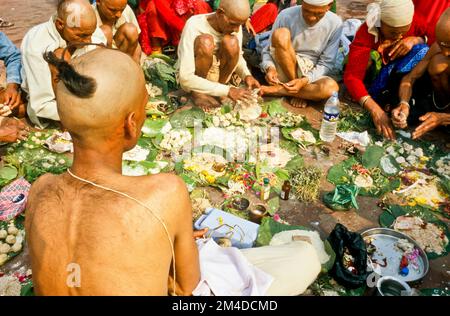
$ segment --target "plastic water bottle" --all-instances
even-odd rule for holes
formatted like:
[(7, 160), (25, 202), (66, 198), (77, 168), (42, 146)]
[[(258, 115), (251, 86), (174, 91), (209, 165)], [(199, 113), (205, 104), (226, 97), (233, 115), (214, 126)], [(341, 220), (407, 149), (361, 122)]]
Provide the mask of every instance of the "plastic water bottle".
[(320, 137), (322, 141), (329, 142), (333, 141), (335, 139), (339, 117), (339, 101), (338, 92), (334, 92), (330, 98), (327, 101), (324, 108), (323, 118), (320, 131)]

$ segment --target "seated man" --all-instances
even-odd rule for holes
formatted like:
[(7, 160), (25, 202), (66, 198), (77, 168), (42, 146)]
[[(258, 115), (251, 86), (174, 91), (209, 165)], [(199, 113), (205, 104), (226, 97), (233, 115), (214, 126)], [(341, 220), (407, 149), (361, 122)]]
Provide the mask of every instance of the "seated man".
[[(87, 0), (60, 0), (58, 4), (57, 14), (51, 18), (48, 22), (33, 27), (24, 37), (21, 48), (23, 61), (22, 77), (23, 77), (22, 89), (28, 93), (28, 115), (31, 121), (39, 127), (43, 128), (46, 124), (45, 119), (59, 121), (55, 96), (52, 86), (52, 77), (50, 69), (48, 65), (42, 57), (44, 52), (60, 50), (74, 43), (90, 43), (90, 42), (106, 44), (105, 38), (102, 32), (96, 25), (96, 17), (93, 9)], [(67, 52), (73, 59), (96, 46), (88, 46), (78, 49), (73, 46)]]
[(219, 97), (223, 100), (227, 97), (234, 101), (240, 100), (251, 96), (251, 90), (227, 86), (234, 72), (243, 80), (249, 89), (259, 88), (259, 83), (252, 76), (243, 57), (242, 48), (242, 25), (246, 23), (250, 14), (250, 8), (248, 0), (222, 0), (219, 7), (215, 13), (193, 16), (188, 20), (181, 36), (178, 52), (179, 81), (183, 90), (190, 93), (196, 105), (205, 108), (220, 106), (220, 102), (213, 97)]
[(263, 50), (261, 67), (266, 73), (266, 80), (272, 86), (265, 86), (261, 88), (262, 95), (285, 96), (292, 96), (291, 104), (296, 107), (307, 107), (307, 100), (318, 101), (326, 99), (339, 90), (337, 83), (328, 76), (333, 69), (339, 46), (340, 37), (342, 32), (342, 21), (337, 15), (329, 11), (332, 5), (332, 0), (305, 0), (301, 6), (297, 6), (283, 10), (277, 18), (272, 29), (270, 44)]
[[(44, 175), (33, 184), (28, 198), (26, 230), (33, 272), (33, 282), (37, 295), (166, 295), (174, 291), (174, 281), (177, 295), (190, 295), (200, 280), (198, 253), (193, 237), (192, 214), (189, 196), (184, 182), (176, 176), (167, 174), (137, 177), (122, 176), (122, 154), (136, 146), (145, 118), (145, 107), (148, 97), (143, 73), (137, 64), (127, 55), (119, 51), (100, 48), (71, 61), (71, 67), (65, 62), (58, 61), (54, 55), (48, 54), (47, 60), (58, 68), (61, 80), (57, 85), (56, 94), (61, 121), (74, 139), (74, 162), (69, 172), (61, 175)], [(127, 78), (127, 85), (123, 85), (123, 78)]]
[[(436, 25), (436, 41), (431, 47), (424, 59), (407, 75), (403, 79), (400, 86), (399, 96), (401, 101), (398, 107), (392, 111), (392, 120), (395, 127), (400, 128), (406, 128), (409, 122), (413, 123), (422, 122), (413, 133), (413, 139), (419, 138), (423, 135), (439, 126), (445, 126), (450, 125), (450, 87), (449, 83), (450, 75), (450, 7), (442, 15)], [(413, 94), (413, 86), (422, 76), (424, 80), (421, 84), (414, 87), (414, 92), (420, 98), (421, 90), (428, 90), (426, 87), (431, 76), (431, 102), (416, 102), (416, 104), (410, 106), (410, 101)], [(429, 91), (424, 91), (427, 95)]]
[[(19, 116), (24, 116), (25, 112), (25, 106), (22, 100), (20, 90), (20, 85), (22, 82), (21, 73), (21, 57), (19, 49), (15, 46), (3, 32), (0, 32), (0, 59), (4, 62), (6, 69), (6, 88), (0, 87), (0, 107), (3, 105), (7, 107), (8, 113), (10, 111)], [(0, 109), (0, 116), (5, 116), (5, 113)]]
[(106, 37), (108, 47), (116, 48), (129, 55), (138, 63), (140, 63), (141, 55), (141, 48), (139, 44), (139, 36), (140, 30), (139, 25), (132, 9), (128, 5), (126, 0), (97, 0), (94, 7), (97, 17), (97, 26), (101, 28)]

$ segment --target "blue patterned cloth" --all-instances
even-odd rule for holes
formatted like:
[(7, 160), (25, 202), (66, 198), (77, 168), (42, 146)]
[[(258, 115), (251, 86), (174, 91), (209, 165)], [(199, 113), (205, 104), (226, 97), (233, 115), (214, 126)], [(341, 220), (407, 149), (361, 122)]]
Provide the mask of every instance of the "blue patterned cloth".
[(419, 44), (414, 46), (408, 54), (402, 58), (395, 60), (391, 62), (387, 65), (382, 68), (379, 74), (373, 82), (369, 90), (369, 94), (376, 100), (388, 85), (389, 78), (393, 73), (406, 74), (410, 72), (425, 56), (430, 48), (425, 44)]

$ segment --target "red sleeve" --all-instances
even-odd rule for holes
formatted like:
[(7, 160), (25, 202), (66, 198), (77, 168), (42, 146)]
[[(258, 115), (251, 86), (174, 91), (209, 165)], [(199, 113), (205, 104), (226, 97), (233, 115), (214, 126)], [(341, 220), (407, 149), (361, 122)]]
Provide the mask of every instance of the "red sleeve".
[(414, 18), (411, 27), (406, 36), (422, 37), (427, 36), (429, 39), (429, 44), (431, 39), (434, 43), (434, 32), (432, 32), (432, 29), (436, 26), (427, 25), (427, 24), (425, 20), (421, 15), (415, 13)]
[(370, 53), (373, 48), (374, 50), (375, 40), (374, 36), (368, 33), (368, 28), (366, 23), (364, 23), (357, 32), (354, 40), (350, 46), (350, 52), (348, 58), (348, 62), (344, 74), (344, 83), (353, 99), (358, 102), (363, 97), (369, 94), (364, 84), (364, 80), (368, 63), (370, 58)]

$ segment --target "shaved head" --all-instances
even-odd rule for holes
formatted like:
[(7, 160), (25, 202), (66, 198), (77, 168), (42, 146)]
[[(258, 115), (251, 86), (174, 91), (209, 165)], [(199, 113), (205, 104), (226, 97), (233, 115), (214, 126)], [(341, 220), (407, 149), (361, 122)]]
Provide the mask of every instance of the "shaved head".
[(67, 128), (74, 138), (84, 141), (88, 139), (103, 139), (122, 132), (124, 123), (129, 115), (133, 113), (140, 117), (145, 115), (145, 105), (148, 97), (145, 86), (145, 81), (143, 73), (139, 66), (127, 55), (119, 51), (103, 48), (98, 48), (75, 59), (71, 63), (75, 72), (85, 78), (80, 79), (75, 76), (66, 76), (58, 83), (56, 91), (58, 110), (62, 124)]
[(88, 0), (61, 0), (58, 2), (57, 13), (58, 17), (66, 23), (70, 27), (81, 27), (81, 24), (96, 24), (96, 16), (94, 10), (90, 4)]
[(249, 17), (251, 13), (251, 10), (250, 5), (248, 0), (221, 0), (220, 2), (219, 9), (222, 9), (226, 15), (228, 17), (232, 19), (238, 20), (242, 20), (246, 21)]
[(439, 42), (444, 42), (449, 43), (450, 41), (450, 8), (448, 8), (441, 16), (437, 23), (436, 28), (436, 36)]

